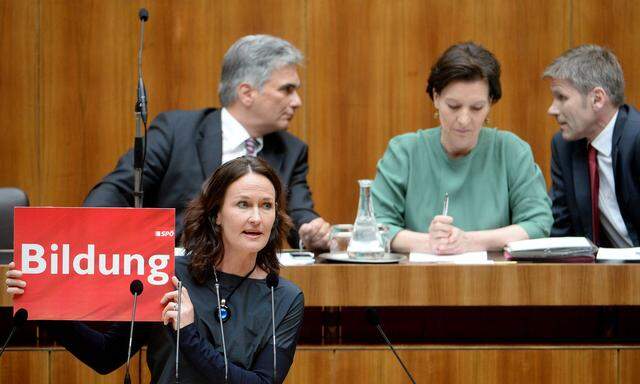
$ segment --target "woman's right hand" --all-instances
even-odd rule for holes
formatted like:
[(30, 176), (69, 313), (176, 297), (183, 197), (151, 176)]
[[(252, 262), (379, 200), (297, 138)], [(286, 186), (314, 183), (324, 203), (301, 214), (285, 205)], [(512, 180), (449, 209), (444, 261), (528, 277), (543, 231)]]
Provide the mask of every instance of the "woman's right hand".
[(6, 273), (6, 277), (7, 293), (11, 295), (12, 297), (16, 295), (20, 295), (24, 293), (24, 290), (27, 284), (24, 280), (21, 279), (23, 274), (21, 270), (15, 269), (15, 264), (16, 263), (12, 262), (8, 265), (9, 269)]
[(428, 231), (430, 238), (431, 246), (433, 253), (441, 253), (437, 251), (442, 247), (448, 244), (450, 236), (451, 236), (454, 228), (453, 223), (453, 218), (449, 216), (440, 215), (436, 215), (430, 224)]

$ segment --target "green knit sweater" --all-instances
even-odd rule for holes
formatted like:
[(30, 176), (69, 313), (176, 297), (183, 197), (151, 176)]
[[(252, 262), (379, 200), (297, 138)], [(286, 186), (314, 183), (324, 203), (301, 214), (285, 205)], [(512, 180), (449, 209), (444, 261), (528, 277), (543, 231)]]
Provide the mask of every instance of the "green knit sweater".
[(476, 146), (468, 155), (455, 159), (448, 157), (440, 141), (440, 127), (401, 135), (392, 139), (384, 155), (377, 165), (377, 173), (372, 189), (374, 211), (378, 221), (390, 226), (390, 239), (403, 229), (426, 233), (433, 218), (442, 213), (445, 193), (449, 195), (448, 215), (454, 218), (453, 224), (465, 231), (496, 229), (513, 224), (521, 226), (531, 238), (548, 237), (553, 220), (544, 178), (534, 159), (529, 145), (512, 133), (491, 128), (482, 128)]

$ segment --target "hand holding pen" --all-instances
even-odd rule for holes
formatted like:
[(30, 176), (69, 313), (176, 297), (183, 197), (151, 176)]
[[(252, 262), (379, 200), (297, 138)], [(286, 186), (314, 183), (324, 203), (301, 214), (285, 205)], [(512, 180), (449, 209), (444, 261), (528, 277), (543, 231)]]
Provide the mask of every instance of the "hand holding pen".
[(429, 231), (431, 246), (433, 253), (440, 254), (451, 254), (462, 253), (466, 251), (468, 247), (468, 237), (465, 232), (453, 225), (453, 217), (448, 216), (449, 202), (449, 194), (445, 193), (443, 205), (442, 215), (435, 216), (429, 227)]

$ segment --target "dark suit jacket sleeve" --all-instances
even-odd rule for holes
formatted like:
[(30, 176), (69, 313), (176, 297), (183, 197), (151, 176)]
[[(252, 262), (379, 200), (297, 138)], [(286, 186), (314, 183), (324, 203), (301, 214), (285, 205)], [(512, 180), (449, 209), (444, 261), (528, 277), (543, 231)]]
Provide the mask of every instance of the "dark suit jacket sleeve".
[(569, 209), (567, 193), (565, 185), (566, 181), (562, 171), (560, 155), (558, 146), (561, 139), (557, 134), (552, 141), (551, 175), (552, 183), (550, 197), (552, 201), (552, 211), (554, 222), (551, 231), (551, 236), (575, 236), (575, 231), (572, 225), (571, 214)]
[[(169, 124), (165, 115), (161, 113), (152, 123), (147, 134), (147, 143), (143, 187), (146, 201), (155, 199), (158, 192), (158, 186), (164, 177), (171, 152), (173, 137), (173, 130), (169, 129)], [(115, 169), (101, 180), (90, 192), (82, 205), (86, 206), (134, 206), (133, 189), (133, 150), (130, 150), (120, 158)]]
[[(130, 328), (130, 322), (115, 322), (104, 332), (98, 331), (81, 322), (73, 321), (53, 321), (40, 323), (55, 339), (77, 358), (100, 374), (109, 374), (126, 363)], [(149, 323), (136, 323), (133, 334), (131, 355), (137, 353), (146, 342), (149, 334)]]
[[(288, 186), (288, 208), (287, 210), (293, 221), (297, 230), (303, 224), (311, 221), (319, 216), (314, 210), (310, 189), (307, 182), (308, 166), (308, 153), (306, 144), (303, 144), (301, 149), (298, 153), (298, 156), (294, 159), (295, 163)], [(297, 243), (290, 245), (295, 246)]]

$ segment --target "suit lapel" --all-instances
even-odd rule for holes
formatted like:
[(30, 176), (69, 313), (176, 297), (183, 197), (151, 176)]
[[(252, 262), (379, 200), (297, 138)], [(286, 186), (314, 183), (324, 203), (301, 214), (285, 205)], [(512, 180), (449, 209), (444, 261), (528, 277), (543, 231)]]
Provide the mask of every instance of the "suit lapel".
[(222, 159), (222, 144), (221, 115), (220, 110), (216, 110), (215, 112), (209, 115), (206, 119), (202, 121), (199, 127), (198, 136), (196, 145), (203, 173), (203, 178), (206, 179), (220, 166)]
[[(638, 246), (638, 237), (628, 210), (628, 203), (631, 199), (625, 200), (625, 195), (623, 185), (624, 178), (629, 176), (624, 174), (623, 169), (623, 165), (620, 161), (620, 147), (626, 145), (621, 140), (629, 116), (630, 110), (629, 106), (625, 104), (619, 110), (614, 129), (612, 140), (612, 153), (611, 151), (613, 173), (615, 182), (616, 196), (619, 209), (629, 236), (634, 246)], [(631, 125), (629, 129), (634, 129)], [(633, 146), (633, 143), (628, 144)], [(629, 198), (629, 193), (626, 197)]]
[(576, 197), (576, 202), (582, 225), (586, 233), (592, 234), (591, 218), (592, 214), (591, 205), (591, 197), (588, 167), (586, 144), (583, 139), (573, 144), (577, 147), (573, 154), (572, 158), (574, 189)]
[(283, 145), (280, 139), (277, 135), (277, 133), (272, 133), (264, 136), (263, 149), (258, 153), (258, 157), (263, 159), (282, 177), (282, 170), (281, 168), (283, 163), (284, 157)]
[[(618, 159), (619, 149), (619, 144), (627, 119), (627, 110), (626, 106), (622, 106), (619, 110), (617, 118), (614, 127), (612, 138), (612, 150), (611, 155), (612, 161), (612, 165), (614, 176), (614, 180), (621, 180), (622, 175), (620, 175), (619, 163)], [(618, 197), (621, 197), (619, 185), (621, 184), (616, 181), (616, 193)]]

